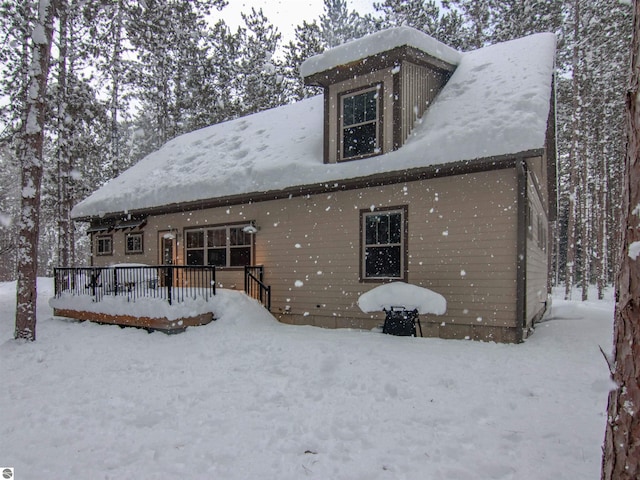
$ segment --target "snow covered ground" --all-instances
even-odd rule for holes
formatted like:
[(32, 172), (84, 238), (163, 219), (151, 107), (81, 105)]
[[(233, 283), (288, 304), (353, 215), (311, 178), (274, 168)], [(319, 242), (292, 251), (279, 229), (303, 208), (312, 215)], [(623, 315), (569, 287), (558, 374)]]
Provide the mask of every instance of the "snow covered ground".
[(174, 336), (54, 318), (47, 301), (52, 289), (50, 280), (41, 281), (37, 338), (33, 345), (12, 341), (15, 283), (0, 283), (0, 466), (14, 467), (16, 479), (226, 479), (469, 479), (598, 479), (609, 381), (606, 364), (597, 346), (610, 351), (613, 301), (579, 303), (556, 300), (551, 315), (523, 345), (512, 345), (389, 336), (378, 333), (290, 326), (277, 323), (263, 308), (234, 291), (219, 296), (219, 321)]

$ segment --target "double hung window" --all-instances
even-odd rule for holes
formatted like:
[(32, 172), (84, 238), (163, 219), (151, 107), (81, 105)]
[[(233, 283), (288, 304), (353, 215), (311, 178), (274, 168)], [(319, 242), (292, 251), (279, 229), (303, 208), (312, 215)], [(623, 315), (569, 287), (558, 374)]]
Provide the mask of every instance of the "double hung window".
[(143, 253), (143, 233), (130, 233), (126, 235), (125, 241), (126, 239), (125, 248), (125, 253), (130, 254), (138, 254)]
[(193, 266), (204, 265), (223, 267), (230, 267), (250, 265), (252, 257), (252, 236), (244, 231), (242, 226), (224, 226), (211, 228), (185, 231), (186, 243), (186, 263)]
[(113, 255), (113, 243), (111, 235), (106, 235), (104, 236), (100, 236), (96, 237), (96, 251), (97, 255)]
[(399, 279), (404, 278), (405, 264), (405, 255), (406, 209), (391, 210), (371, 212), (365, 211), (361, 213), (362, 231), (362, 279)]
[(351, 159), (380, 153), (380, 140), (379, 136), (380, 126), (380, 85), (366, 90), (361, 90), (353, 94), (341, 96), (341, 136), (340, 140), (341, 148), (341, 159)]

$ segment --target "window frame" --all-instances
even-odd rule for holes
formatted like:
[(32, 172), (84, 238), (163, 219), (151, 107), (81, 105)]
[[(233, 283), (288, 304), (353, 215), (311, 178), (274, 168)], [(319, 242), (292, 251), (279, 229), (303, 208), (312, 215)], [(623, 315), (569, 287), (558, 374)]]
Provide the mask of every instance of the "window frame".
[[(125, 254), (132, 255), (144, 254), (144, 236), (143, 232), (130, 232), (125, 234)], [(129, 238), (139, 238), (139, 249), (133, 250), (129, 249)]]
[[(337, 147), (338, 151), (337, 158), (338, 161), (350, 161), (379, 155), (383, 153), (383, 108), (384, 87), (382, 82), (377, 82), (372, 84), (338, 93), (337, 98), (338, 103), (337, 142)], [(372, 91), (377, 92), (376, 105), (376, 116), (375, 120), (361, 122), (345, 125), (344, 104), (345, 99), (352, 98)], [(371, 152), (349, 156), (345, 156), (344, 139), (345, 137), (344, 133), (346, 128), (352, 127), (360, 127), (374, 123), (375, 127), (375, 145), (373, 151)]]
[[(109, 256), (113, 255), (113, 235), (109, 234), (110, 235), (96, 235), (95, 240), (95, 247), (97, 256)], [(101, 244), (101, 241), (108, 241), (109, 246), (108, 250), (102, 249), (100, 248)]]
[[(243, 231), (244, 226), (248, 225), (250, 222), (235, 223), (196, 227), (184, 229), (184, 257), (185, 265), (194, 266), (214, 266), (221, 269), (243, 269), (245, 265), (231, 265), (233, 257), (233, 250), (249, 249), (249, 257), (247, 265), (253, 265), (255, 241), (254, 235), (249, 233), (243, 232), (245, 241), (248, 237), (248, 243), (240, 244), (233, 244), (232, 239), (232, 230), (238, 230)], [(225, 245), (210, 245), (210, 232), (220, 231), (224, 230)], [(224, 251), (224, 265), (217, 265), (209, 262), (210, 258), (210, 252), (219, 251)], [(189, 247), (189, 234), (200, 232), (202, 236), (198, 246)], [(202, 263), (190, 263), (189, 257), (190, 252), (201, 252)]]
[[(359, 276), (361, 282), (382, 283), (398, 280), (408, 282), (408, 205), (403, 205), (373, 209), (369, 208), (360, 210), (360, 261)], [(378, 276), (368, 275), (366, 262), (367, 248), (372, 248), (366, 242), (366, 221), (368, 217), (376, 215), (390, 215), (396, 213), (401, 213), (400, 230), (400, 241), (388, 244), (388, 246), (400, 246), (399, 262), (400, 260), (399, 276)]]

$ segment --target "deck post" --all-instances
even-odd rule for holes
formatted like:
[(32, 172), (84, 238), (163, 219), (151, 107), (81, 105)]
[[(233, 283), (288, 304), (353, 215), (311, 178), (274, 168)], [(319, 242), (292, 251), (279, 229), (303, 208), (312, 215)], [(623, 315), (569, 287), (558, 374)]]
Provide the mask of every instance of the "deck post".
[(172, 305), (172, 298), (173, 276), (173, 270), (172, 266), (168, 266), (167, 269), (168, 269), (167, 276), (167, 287), (168, 301), (169, 305)]

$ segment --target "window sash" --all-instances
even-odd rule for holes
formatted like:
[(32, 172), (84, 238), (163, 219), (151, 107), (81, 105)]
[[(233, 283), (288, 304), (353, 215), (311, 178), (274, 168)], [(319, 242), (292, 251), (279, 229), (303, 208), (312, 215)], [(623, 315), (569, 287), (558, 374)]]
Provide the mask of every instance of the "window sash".
[(367, 213), (363, 213), (362, 224), (362, 279), (383, 279), (388, 278), (399, 279), (404, 277), (405, 261), (405, 224), (406, 216), (404, 210), (392, 210)]
[(125, 240), (125, 253), (132, 254), (139, 253), (143, 253), (143, 233), (134, 233), (132, 234), (127, 234)]
[(113, 252), (113, 244), (111, 236), (100, 236), (96, 238), (96, 251), (97, 255), (111, 255)]
[(341, 100), (340, 131), (340, 159), (348, 159), (379, 153), (379, 119), (379, 101), (380, 85), (372, 88), (349, 95), (342, 96)]

